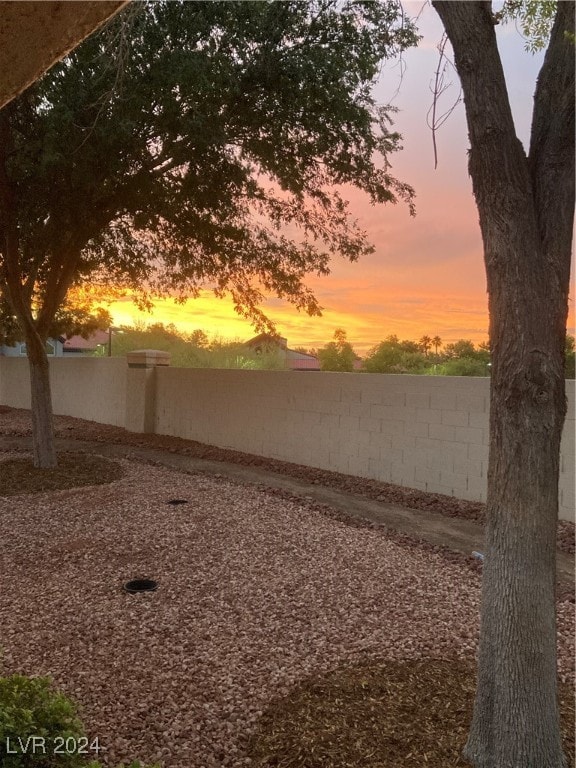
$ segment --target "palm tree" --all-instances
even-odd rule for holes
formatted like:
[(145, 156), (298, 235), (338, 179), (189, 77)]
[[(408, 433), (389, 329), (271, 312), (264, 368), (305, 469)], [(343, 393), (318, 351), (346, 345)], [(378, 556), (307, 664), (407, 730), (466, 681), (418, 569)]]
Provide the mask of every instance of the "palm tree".
[(428, 355), (428, 352), (430, 348), (433, 341), (430, 337), (425, 335), (421, 338), (419, 342), (419, 346), (426, 356)]
[(432, 344), (435, 348), (435, 353), (437, 356), (438, 352), (438, 348), (442, 345), (442, 341), (440, 337), (437, 334), (436, 336), (432, 338), (431, 342)]

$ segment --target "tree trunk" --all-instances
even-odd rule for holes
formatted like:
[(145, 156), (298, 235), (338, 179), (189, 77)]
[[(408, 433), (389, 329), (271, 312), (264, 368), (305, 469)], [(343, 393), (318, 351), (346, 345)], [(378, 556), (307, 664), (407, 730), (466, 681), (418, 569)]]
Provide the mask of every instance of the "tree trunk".
[[(560, 768), (564, 765), (561, 747), (556, 685), (556, 630), (555, 601), (559, 450), (565, 408), (562, 352), (546, 355), (541, 350), (558, 348), (556, 328), (566, 320), (549, 280), (539, 283), (524, 270), (516, 270), (518, 289), (505, 291), (493, 274), (490, 300), (493, 355), (491, 388), (490, 441), (486, 522), (486, 557), (484, 566), (477, 698), (465, 755), (477, 768)], [(517, 216), (518, 241), (488, 243), (513, 264), (512, 254), (539, 254), (539, 243), (526, 234), (534, 229), (530, 215)], [(521, 287), (530, 285), (531, 302), (524, 300)]]
[(44, 343), (35, 331), (29, 331), (26, 335), (26, 342), (30, 374), (33, 452), (34, 467), (49, 468), (57, 466), (57, 459), (55, 447), (49, 364)]
[(3, 283), (3, 293), (25, 336), (30, 373), (33, 449), (34, 467), (49, 468), (57, 466), (55, 447), (48, 358), (46, 353), (45, 344), (49, 326), (55, 312), (65, 293), (64, 282), (60, 288), (57, 283), (49, 295), (51, 305), (41, 307), (40, 315), (41, 325), (34, 318), (32, 307), (32, 291), (27, 292), (26, 283), (31, 275), (23, 273), (19, 262), (20, 250), (20, 239), (16, 199), (17, 193), (16, 186), (10, 179), (8, 171), (8, 159), (13, 148), (12, 132), (10, 125), (10, 115), (14, 105), (12, 104), (0, 110), (0, 275)]
[(470, 139), (470, 172), (479, 213), (488, 283), (492, 361), (488, 489), (477, 695), (465, 756), (476, 768), (562, 768), (565, 764), (562, 752), (557, 701), (555, 588), (556, 578), (556, 537), (560, 440), (566, 408), (563, 365), (574, 197), (574, 58), (563, 32), (573, 26), (573, 2), (561, 3), (536, 95), (531, 153), (528, 159), (515, 132), (498, 51), (490, 2), (450, 2), (435, 0), (434, 4), (454, 49), (456, 67), (462, 82)]

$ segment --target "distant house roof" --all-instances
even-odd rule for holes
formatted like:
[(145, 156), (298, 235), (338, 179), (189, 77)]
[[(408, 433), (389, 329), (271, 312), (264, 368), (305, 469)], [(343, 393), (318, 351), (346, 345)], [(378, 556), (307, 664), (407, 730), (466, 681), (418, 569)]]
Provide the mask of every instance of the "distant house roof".
[(64, 350), (68, 352), (76, 351), (79, 352), (94, 351), (99, 345), (108, 344), (108, 331), (97, 330), (96, 332), (86, 339), (79, 335), (72, 336), (64, 341)]
[(287, 339), (283, 337), (275, 337), (269, 334), (262, 333), (246, 342), (246, 345), (258, 352), (259, 351), (265, 351), (280, 350), (284, 352), (286, 365), (290, 370), (320, 370), (320, 364), (316, 356), (287, 348)]
[(286, 361), (288, 366), (291, 370), (320, 370), (320, 364), (318, 358), (312, 355), (289, 349), (287, 349)]
[(270, 334), (262, 333), (244, 343), (255, 350), (267, 348), (274, 349), (278, 348), (287, 349), (287, 339), (283, 337), (273, 336)]
[[(27, 349), (25, 341), (17, 341), (11, 345), (0, 345), (0, 356), (8, 356), (12, 357), (17, 356), (27, 356)], [(49, 337), (46, 341), (45, 346), (46, 352), (48, 356), (61, 356), (62, 354), (64, 337), (56, 337), (58, 338)]]

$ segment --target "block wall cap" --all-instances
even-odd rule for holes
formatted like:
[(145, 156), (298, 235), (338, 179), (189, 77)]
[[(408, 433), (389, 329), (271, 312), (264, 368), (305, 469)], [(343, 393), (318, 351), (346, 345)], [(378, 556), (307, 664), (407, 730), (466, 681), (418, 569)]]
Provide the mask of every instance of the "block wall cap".
[(127, 359), (129, 367), (145, 367), (168, 366), (170, 365), (170, 353), (164, 351), (149, 349), (144, 349), (142, 350), (135, 350), (127, 353)]

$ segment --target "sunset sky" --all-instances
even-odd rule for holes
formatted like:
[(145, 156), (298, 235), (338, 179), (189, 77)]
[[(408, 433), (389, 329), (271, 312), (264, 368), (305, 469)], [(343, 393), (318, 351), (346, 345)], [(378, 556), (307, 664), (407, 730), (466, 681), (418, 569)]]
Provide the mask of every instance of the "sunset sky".
[[(392, 157), (394, 175), (416, 188), (417, 216), (411, 218), (405, 205), (373, 207), (362, 193), (352, 190), (348, 195), (351, 207), (376, 248), (375, 253), (354, 264), (335, 259), (330, 277), (308, 279), (323, 309), (323, 318), (311, 318), (279, 300), (271, 297), (262, 307), (274, 321), (280, 334), (288, 338), (289, 346), (320, 347), (332, 338), (335, 328), (345, 328), (355, 349), (361, 354), (392, 333), (406, 340), (439, 335), (445, 344), (463, 337), (478, 342), (487, 340), (487, 297), (478, 219), (466, 166), (468, 142), (463, 103), (459, 105), (437, 136), (439, 165), (435, 171), (431, 137), (425, 118), (432, 102), (430, 87), (438, 61), (437, 45), (443, 30), (435, 11), (420, 0), (403, 3), (408, 15), (415, 16), (422, 9), (418, 27), (424, 37), (417, 49), (405, 53), (402, 83), (398, 62), (386, 63), (375, 93), (379, 103), (392, 103), (399, 109), (394, 126), (403, 136), (403, 150)], [(255, 334), (250, 324), (236, 315), (230, 301), (217, 299), (208, 293), (179, 307), (170, 301), (158, 301), (153, 314), (139, 313), (128, 299), (110, 306), (115, 324), (131, 323), (137, 316), (147, 322), (174, 323), (185, 332), (199, 328), (224, 337), (246, 339)], [(524, 41), (518, 29), (512, 24), (497, 30), (518, 135), (527, 147), (535, 82), (544, 54), (532, 55), (524, 51)], [(458, 79), (454, 71), (449, 75), (452, 85), (443, 98), (443, 109), (449, 108), (459, 95)], [(574, 334), (574, 305), (572, 301), (568, 332)]]

